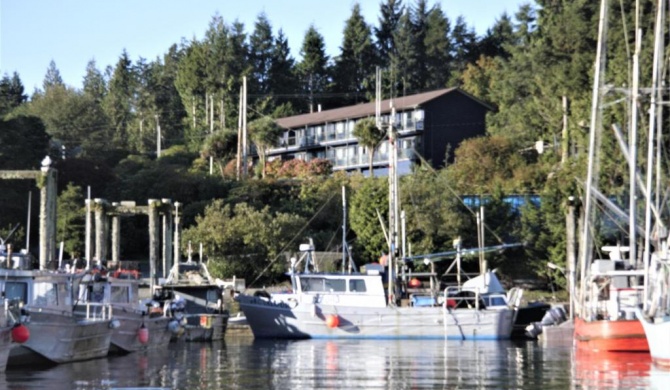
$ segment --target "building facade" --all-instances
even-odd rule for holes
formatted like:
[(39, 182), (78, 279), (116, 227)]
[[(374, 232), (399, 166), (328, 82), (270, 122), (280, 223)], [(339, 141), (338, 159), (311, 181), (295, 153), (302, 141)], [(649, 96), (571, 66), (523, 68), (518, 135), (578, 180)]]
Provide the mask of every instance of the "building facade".
[[(391, 103), (395, 109), (394, 127), (397, 131), (398, 159), (398, 173), (403, 174), (410, 173), (412, 164), (425, 161), (435, 168), (444, 167), (448, 149), (452, 151), (465, 139), (484, 135), (486, 130), (485, 121), (486, 113), (493, 108), (456, 87), (381, 101), (381, 119), (382, 126), (388, 126), (391, 120)], [(318, 158), (330, 160), (334, 170), (359, 171), (369, 175), (369, 159), (367, 150), (353, 135), (355, 124), (365, 118), (376, 116), (375, 102), (282, 118), (275, 121), (285, 130), (277, 145), (268, 151), (268, 162), (277, 159), (288, 160), (297, 158), (306, 161)], [(374, 152), (373, 167), (376, 176), (385, 174), (388, 168), (389, 147), (388, 140), (383, 140)]]

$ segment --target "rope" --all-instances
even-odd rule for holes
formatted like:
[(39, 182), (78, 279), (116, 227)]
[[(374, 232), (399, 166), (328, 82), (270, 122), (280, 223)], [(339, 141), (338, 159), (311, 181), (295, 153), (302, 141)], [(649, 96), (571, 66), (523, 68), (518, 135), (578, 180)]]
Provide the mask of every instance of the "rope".
[(270, 262), (248, 286), (252, 287), (258, 280), (277, 260), (286, 250), (302, 233), (310, 224), (323, 210), (338, 193), (335, 193), (330, 196), (319, 209), (312, 217), (296, 234), (279, 252), (279, 254), (273, 259)]

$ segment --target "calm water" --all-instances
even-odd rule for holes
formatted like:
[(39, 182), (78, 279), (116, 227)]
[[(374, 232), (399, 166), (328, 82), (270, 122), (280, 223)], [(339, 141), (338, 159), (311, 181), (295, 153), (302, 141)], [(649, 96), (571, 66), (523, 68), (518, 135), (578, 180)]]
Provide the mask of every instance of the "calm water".
[(216, 389), (480, 389), (670, 389), (670, 372), (653, 367), (647, 354), (626, 354), (603, 356), (583, 354), (568, 348), (543, 348), (534, 342), (384, 341), (380, 340), (342, 341), (309, 340), (301, 341), (255, 341), (249, 337), (228, 337), (225, 342), (205, 343), (174, 343), (161, 352), (140, 353), (91, 361), (30, 370), (11, 368), (0, 376), (0, 389), (104, 389), (127, 388)]

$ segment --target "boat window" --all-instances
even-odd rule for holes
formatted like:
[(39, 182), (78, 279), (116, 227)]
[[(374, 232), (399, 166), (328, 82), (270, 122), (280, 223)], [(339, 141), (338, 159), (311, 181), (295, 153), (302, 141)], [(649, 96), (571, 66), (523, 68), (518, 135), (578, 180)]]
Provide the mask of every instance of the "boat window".
[(128, 286), (111, 286), (111, 302), (114, 303), (129, 303), (130, 299), (129, 298)]
[(42, 282), (36, 282), (34, 285), (34, 295), (33, 304), (41, 306), (58, 305), (56, 285), (54, 283)]
[(221, 300), (222, 296), (219, 291), (218, 289), (209, 289), (207, 292), (207, 301), (210, 302), (217, 302), (220, 298)]
[(6, 282), (4, 286), (6, 299), (18, 299), (25, 303), (27, 300), (27, 283), (23, 282)]
[(362, 279), (353, 279), (349, 280), (349, 291), (352, 292), (366, 292), (366, 288), (365, 281)]
[(319, 278), (303, 278), (301, 279), (300, 280), (301, 286), (301, 290), (304, 292), (317, 291), (323, 291), (323, 279)]
[(325, 282), (326, 291), (335, 292), (345, 292), (346, 290), (346, 281), (342, 279), (326, 279)]

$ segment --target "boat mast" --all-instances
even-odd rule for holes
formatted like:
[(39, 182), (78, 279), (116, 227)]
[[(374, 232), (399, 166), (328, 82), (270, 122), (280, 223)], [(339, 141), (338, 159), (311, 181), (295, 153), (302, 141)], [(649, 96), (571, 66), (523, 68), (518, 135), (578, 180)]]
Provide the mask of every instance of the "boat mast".
[(388, 292), (389, 304), (393, 304), (396, 299), (393, 299), (395, 287), (394, 272), (395, 260), (397, 248), (399, 224), (398, 213), (398, 196), (397, 173), (397, 152), (396, 135), (394, 125), (396, 112), (391, 99), (391, 110), (388, 127), (389, 167), (388, 175), (389, 185), (389, 232), (388, 237), (389, 241), (388, 268)]
[[(342, 273), (346, 273), (346, 269), (347, 265), (346, 256), (347, 247), (346, 240), (347, 212), (346, 197), (346, 189), (344, 185), (342, 187), (342, 199), (343, 211), (342, 234)], [(351, 264), (349, 262), (348, 270), (351, 274)]]
[[(658, 200), (659, 192), (657, 187), (656, 196), (656, 200), (652, 200), (652, 187), (654, 168), (654, 145), (657, 135), (657, 121), (660, 121), (662, 112), (657, 110), (657, 106), (661, 100), (661, 90), (660, 86), (661, 74), (661, 61), (665, 60), (662, 55), (664, 44), (663, 36), (664, 32), (665, 0), (658, 0), (654, 44), (654, 55), (652, 73), (652, 87), (649, 114), (649, 127), (647, 165), (646, 190), (647, 196), (645, 204), (645, 243), (643, 259), (644, 271), (644, 293), (643, 308), (645, 311), (648, 307), (648, 277), (650, 262), (651, 247), (652, 213), (652, 202), (658, 206)], [(657, 228), (662, 228), (662, 222), (660, 218), (657, 218)], [(657, 172), (657, 179), (660, 179), (660, 172)]]
[(584, 219), (582, 237), (580, 244), (580, 271), (581, 275), (579, 309), (583, 319), (586, 314), (584, 305), (586, 290), (586, 271), (592, 255), (593, 243), (590, 234), (592, 220), (594, 212), (592, 204), (592, 193), (597, 191), (598, 186), (593, 177), (598, 177), (599, 166), (598, 161), (599, 157), (595, 151), (600, 148), (602, 128), (602, 111), (600, 105), (601, 91), (604, 84), (603, 80), (605, 71), (606, 58), (607, 17), (609, 4), (608, 0), (601, 0), (599, 20), (598, 41), (595, 60), (595, 68), (592, 95), (592, 102), (589, 134), (589, 147), (587, 175), (585, 196)]

